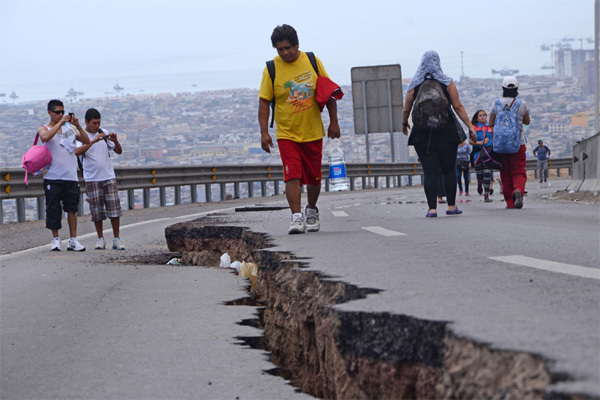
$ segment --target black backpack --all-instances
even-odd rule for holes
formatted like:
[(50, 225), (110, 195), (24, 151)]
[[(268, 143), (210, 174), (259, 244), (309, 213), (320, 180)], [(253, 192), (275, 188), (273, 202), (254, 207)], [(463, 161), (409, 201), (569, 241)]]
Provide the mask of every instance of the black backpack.
[[(266, 63), (269, 74), (272, 81), (273, 89), (273, 96), (274, 94), (274, 83), (276, 74), (274, 61), (269, 59)], [(318, 77), (319, 73), (317, 64), (316, 59), (313, 52), (306, 52), (312, 66)], [(271, 117), (272, 115), (270, 126), (272, 128), (274, 122), (275, 104), (275, 100), (274, 96), (270, 103), (271, 109)]]
[(444, 93), (442, 86), (438, 81), (433, 78), (432, 74), (427, 73), (423, 82), (420, 86), (416, 97), (414, 103), (412, 111), (412, 120), (415, 127), (422, 130), (426, 130), (437, 131), (443, 129), (447, 124), (449, 117), (450, 105), (448, 99)]

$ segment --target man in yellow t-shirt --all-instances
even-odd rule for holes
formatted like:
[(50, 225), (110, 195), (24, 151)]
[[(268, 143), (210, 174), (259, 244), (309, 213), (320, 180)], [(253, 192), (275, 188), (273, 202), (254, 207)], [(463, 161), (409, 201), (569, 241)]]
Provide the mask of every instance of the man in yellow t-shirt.
[[(268, 127), (271, 100), (275, 99), (275, 109), (276, 137), (284, 169), (284, 177), (286, 197), (292, 213), (292, 223), (287, 233), (293, 234), (318, 231), (320, 227), (317, 203), (321, 187), (322, 139), (325, 133), (318, 103), (315, 98), (316, 86), (318, 76), (305, 52), (299, 51), (299, 43), (297, 33), (293, 27), (284, 24), (275, 28), (271, 36), (272, 45), (279, 54), (274, 58), (275, 72), (275, 82), (272, 81), (267, 68), (264, 69), (259, 93), (259, 104), (258, 117), (261, 134), (261, 148), (267, 152), (274, 146)], [(341, 137), (337, 116), (337, 100), (331, 99), (326, 103), (330, 121), (327, 136), (333, 139)], [(307, 184), (307, 204), (303, 215), (301, 205), (301, 184)], [(320, 60), (316, 58), (318, 73), (323, 76), (328, 76)]]

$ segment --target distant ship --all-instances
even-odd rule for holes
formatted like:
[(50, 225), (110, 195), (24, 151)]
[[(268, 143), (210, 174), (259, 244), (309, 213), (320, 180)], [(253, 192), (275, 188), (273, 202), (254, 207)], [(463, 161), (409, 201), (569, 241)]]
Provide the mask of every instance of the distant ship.
[(76, 91), (71, 87), (68, 92), (67, 91), (66, 97), (76, 97), (84, 94), (84, 92), (80, 92)]
[(550, 65), (545, 65), (540, 68), (542, 69), (554, 69), (554, 67)]
[[(558, 42), (555, 46), (558, 47), (559, 50), (570, 49), (571, 49), (571, 44), (567, 42)], [(562, 40), (564, 41), (564, 39)]]
[(19, 98), (19, 97), (14, 90), (13, 90), (9, 97), (13, 99), (13, 100)]
[(541, 46), (541, 51), (548, 51), (550, 50), (550, 46), (544, 44), (542, 45)]
[(502, 76), (504, 76), (515, 75), (519, 73), (519, 70), (515, 69), (509, 69), (505, 67), (501, 70), (498, 70), (492, 69), (492, 74), (499, 74)]
[(125, 89), (119, 85), (118, 80), (115, 85), (113, 87), (114, 90), (117, 91), (122, 91)]

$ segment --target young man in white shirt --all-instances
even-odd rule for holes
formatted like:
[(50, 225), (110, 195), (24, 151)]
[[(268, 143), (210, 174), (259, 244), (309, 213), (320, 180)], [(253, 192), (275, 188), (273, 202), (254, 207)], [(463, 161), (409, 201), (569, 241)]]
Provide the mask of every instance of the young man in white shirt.
[(80, 191), (77, 173), (77, 165), (74, 153), (77, 140), (85, 144), (89, 144), (89, 139), (73, 113), (65, 115), (64, 104), (59, 100), (51, 100), (48, 104), (47, 108), (50, 119), (50, 123), (39, 127), (38, 132), (42, 142), (46, 144), (52, 155), (52, 161), (49, 169), (44, 178), (44, 188), (46, 204), (46, 227), (52, 231), (53, 236), (51, 251), (61, 251), (61, 240), (59, 236), (59, 231), (62, 227), (61, 221), (63, 212), (67, 212), (67, 220), (70, 236), (67, 251), (85, 251), (85, 247), (80, 244), (76, 237), (77, 229), (77, 214), (80, 196)]
[(110, 156), (110, 151), (121, 154), (122, 148), (114, 132), (106, 133), (100, 128), (101, 114), (97, 109), (91, 108), (86, 111), (85, 118), (86, 126), (85, 130), (89, 139), (89, 143), (80, 145), (74, 152), (79, 157), (83, 168), (83, 173), (86, 184), (86, 193), (92, 217), (98, 237), (95, 249), (104, 250), (106, 245), (103, 235), (103, 222), (107, 217), (110, 219), (114, 237), (112, 248), (116, 250), (125, 250), (120, 238), (120, 218), (122, 214), (114, 170)]

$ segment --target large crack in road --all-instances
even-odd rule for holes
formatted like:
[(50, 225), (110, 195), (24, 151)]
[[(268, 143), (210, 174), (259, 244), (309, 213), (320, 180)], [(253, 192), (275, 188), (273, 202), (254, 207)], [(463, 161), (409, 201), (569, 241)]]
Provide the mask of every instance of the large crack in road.
[(448, 322), (424, 320), (405, 315), (343, 311), (335, 309), (336, 305), (377, 293), (378, 289), (360, 288), (302, 268), (307, 264), (290, 253), (267, 250), (272, 246), (268, 235), (249, 231), (245, 227), (221, 226), (215, 218), (204, 218), (193, 221), (175, 224), (165, 230), (169, 251), (181, 253), (183, 264), (218, 265), (220, 256), (226, 252), (234, 259), (257, 263), (259, 267), (256, 283), (250, 290), (250, 298), (234, 300), (230, 304), (254, 304), (260, 307), (257, 320), (240, 322), (264, 328), (263, 337), (238, 338), (250, 346), (263, 348), (270, 352), (270, 357), (280, 374), (305, 393), (321, 398), (347, 399), (372, 398), (427, 398), (446, 399), (469, 398), (501, 399), (582, 398), (547, 391), (549, 384), (568, 379), (565, 375), (550, 375), (547, 366), (548, 361), (537, 355), (520, 352), (492, 349), (489, 345), (456, 336), (451, 330)]

